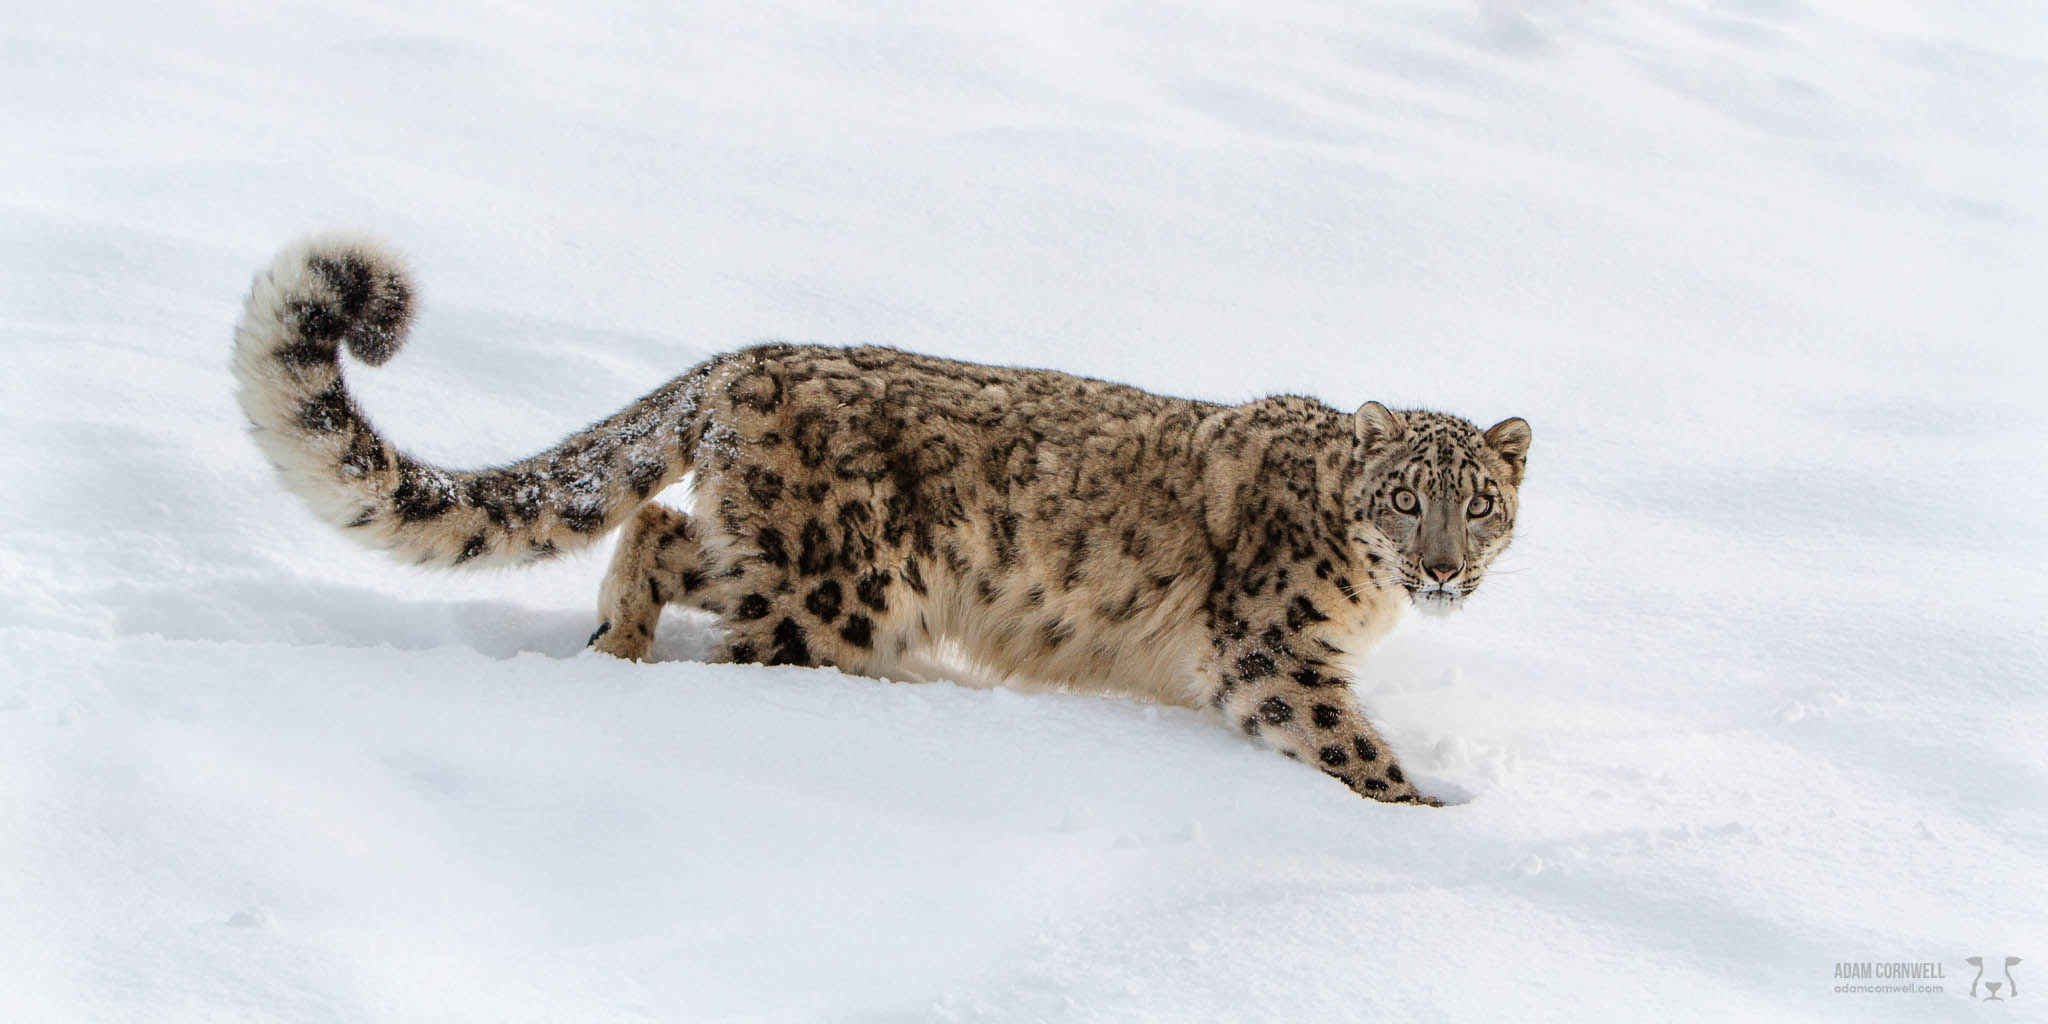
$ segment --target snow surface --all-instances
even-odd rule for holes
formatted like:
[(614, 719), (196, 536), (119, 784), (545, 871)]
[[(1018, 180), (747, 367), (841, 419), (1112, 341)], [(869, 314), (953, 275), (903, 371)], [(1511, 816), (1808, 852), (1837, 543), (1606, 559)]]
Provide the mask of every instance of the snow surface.
[[(0, 756), (0, 1016), (10, 1021), (2037, 1019), (2048, 998), (2043, 486), (2048, 10), (2037, 3), (1818, 0), (1232, 3), (637, 3), (8, 0), (0, 32)], [(392, 366), (351, 376), (378, 423), (415, 452), (462, 465), (532, 452), (717, 350), (764, 338), (882, 342), (955, 356), (1057, 367), (1223, 401), (1288, 390), (1531, 420), (1536, 436), (1517, 547), (1467, 612), (1398, 630), (1358, 685), (1439, 810), (1377, 806), (1190, 713), (1092, 697), (888, 684), (821, 671), (705, 666), (707, 620), (671, 613), (650, 666), (584, 654), (602, 556), (512, 575), (425, 575), (358, 551), (295, 504), (241, 431), (224, 363), (246, 281), (290, 238), (335, 225), (375, 231), (411, 257), (425, 294), (415, 342)], [(1836, 994), (1835, 962), (1942, 961), (1943, 994)], [(1965, 999), (1965, 956), (2021, 956), (2019, 997), (1990, 1006)]]

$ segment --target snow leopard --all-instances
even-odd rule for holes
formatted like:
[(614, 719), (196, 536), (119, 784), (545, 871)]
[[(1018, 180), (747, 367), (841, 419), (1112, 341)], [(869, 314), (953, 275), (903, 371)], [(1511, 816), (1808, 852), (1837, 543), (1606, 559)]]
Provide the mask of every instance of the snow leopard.
[[(340, 350), (373, 367), (387, 363), (405, 342), (417, 300), (412, 275), (390, 250), (370, 238), (328, 234), (291, 245), (255, 278), (234, 335), (233, 370), (255, 439), (311, 511), (362, 543), (425, 566), (517, 566), (557, 557), (620, 534), (601, 588), (592, 647), (619, 658), (644, 660), (666, 605), (709, 611), (722, 627), (714, 661), (824, 667), (880, 678), (915, 678), (918, 661), (941, 651), (985, 678), (1015, 685), (1105, 692), (1196, 709), (1378, 801), (1428, 804), (1359, 703), (1346, 670), (1412, 606), (1443, 613), (1465, 604), (1511, 541), (1532, 433), (1521, 417), (1482, 429), (1454, 415), (1366, 402), (1350, 413), (1297, 394), (1232, 404), (1173, 397), (1071, 373), (964, 362), (876, 346), (763, 343), (712, 357), (544, 452), (504, 466), (445, 469), (402, 451), (374, 427), (346, 385)], [(651, 500), (689, 475), (687, 510)]]

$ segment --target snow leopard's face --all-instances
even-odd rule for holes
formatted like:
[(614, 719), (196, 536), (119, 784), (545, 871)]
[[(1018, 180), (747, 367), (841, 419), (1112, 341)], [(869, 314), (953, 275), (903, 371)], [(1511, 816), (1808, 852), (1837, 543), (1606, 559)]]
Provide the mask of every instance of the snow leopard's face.
[(1358, 453), (1366, 468), (1351, 514), (1355, 542), (1365, 546), (1377, 585), (1404, 587), (1417, 609), (1434, 614), (1448, 613), (1476, 590), (1490, 565), (1511, 541), (1531, 433), (1527, 422), (1513, 417), (1483, 432), (1464, 419), (1422, 410), (1395, 412), (1370, 402), (1355, 415)]

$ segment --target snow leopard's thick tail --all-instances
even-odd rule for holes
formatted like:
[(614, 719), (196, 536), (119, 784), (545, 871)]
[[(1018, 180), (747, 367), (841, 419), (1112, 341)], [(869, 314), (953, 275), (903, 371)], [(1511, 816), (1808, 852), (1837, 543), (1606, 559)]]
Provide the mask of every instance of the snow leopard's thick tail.
[(704, 364), (546, 451), (508, 466), (469, 471), (444, 470), (407, 455), (381, 436), (350, 395), (338, 360), (341, 345), (371, 367), (385, 363), (402, 347), (412, 314), (415, 290), (403, 265), (383, 247), (367, 239), (330, 234), (289, 246), (255, 279), (236, 330), (233, 363), (242, 406), (263, 449), (279, 469), (284, 481), (315, 513), (366, 544), (420, 564), (479, 566), (523, 564), (586, 546), (627, 520), (642, 502), (686, 473), (702, 428), (695, 401), (715, 364)]

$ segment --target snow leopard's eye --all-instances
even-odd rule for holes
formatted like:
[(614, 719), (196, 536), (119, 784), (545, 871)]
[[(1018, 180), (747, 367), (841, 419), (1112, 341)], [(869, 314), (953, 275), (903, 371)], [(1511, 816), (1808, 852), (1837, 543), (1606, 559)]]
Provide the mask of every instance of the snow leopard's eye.
[(1404, 514), (1413, 515), (1419, 511), (1419, 499), (1413, 491), (1407, 488), (1400, 488), (1395, 491), (1392, 497), (1393, 508)]
[(1489, 496), (1484, 494), (1473, 497), (1468, 504), (1467, 511), (1468, 517), (1476, 519), (1485, 517), (1492, 512), (1494, 506), (1493, 499)]

